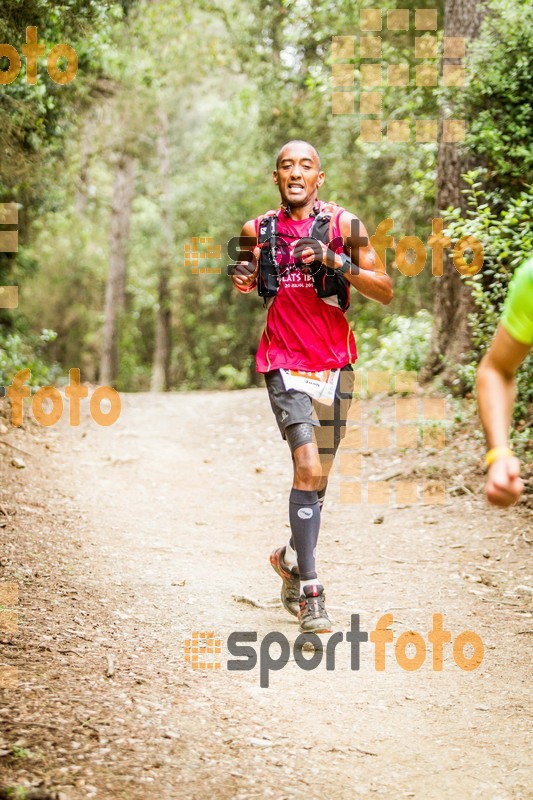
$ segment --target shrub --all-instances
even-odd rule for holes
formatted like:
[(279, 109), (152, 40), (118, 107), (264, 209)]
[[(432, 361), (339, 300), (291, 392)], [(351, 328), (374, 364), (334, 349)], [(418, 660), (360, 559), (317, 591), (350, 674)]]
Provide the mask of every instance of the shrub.
[(384, 319), (381, 327), (367, 329), (357, 336), (357, 344), (359, 359), (357, 364), (366, 370), (374, 369), (396, 371), (419, 371), (424, 363), (429, 345), (432, 326), (432, 318), (430, 313), (423, 308), (411, 317), (403, 316), (389, 316)]
[(56, 334), (53, 330), (44, 329), (39, 336), (27, 333), (23, 335), (19, 332), (9, 333), (4, 337), (3, 347), (0, 351), (0, 384), (5, 386), (11, 383), (14, 375), (20, 370), (28, 368), (31, 372), (31, 377), (28, 382), (30, 386), (37, 387), (53, 384), (61, 373), (61, 367), (56, 364), (50, 365), (45, 362), (45, 350), (48, 343), (54, 341)]

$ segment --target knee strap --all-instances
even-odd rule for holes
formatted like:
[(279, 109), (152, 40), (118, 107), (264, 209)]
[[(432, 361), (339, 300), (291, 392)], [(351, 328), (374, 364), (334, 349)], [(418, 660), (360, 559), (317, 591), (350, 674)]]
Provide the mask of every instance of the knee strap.
[(313, 443), (312, 423), (295, 423), (288, 426), (285, 431), (286, 438), (292, 454), (295, 449), (305, 444)]

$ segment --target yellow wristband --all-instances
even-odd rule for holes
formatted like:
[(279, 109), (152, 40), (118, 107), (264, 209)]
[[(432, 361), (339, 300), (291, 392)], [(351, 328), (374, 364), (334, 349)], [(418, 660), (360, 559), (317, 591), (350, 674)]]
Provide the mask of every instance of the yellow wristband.
[(497, 459), (504, 457), (508, 457), (514, 455), (513, 451), (508, 447), (503, 446), (499, 446), (491, 449), (487, 453), (485, 457), (485, 462), (487, 467), (491, 466)]

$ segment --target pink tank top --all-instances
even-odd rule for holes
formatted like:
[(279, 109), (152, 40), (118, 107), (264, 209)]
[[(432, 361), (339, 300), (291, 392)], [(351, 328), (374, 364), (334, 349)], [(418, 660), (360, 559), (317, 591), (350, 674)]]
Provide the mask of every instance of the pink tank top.
[[(339, 307), (319, 298), (315, 290), (311, 275), (295, 269), (286, 272), (280, 279), (278, 292), (268, 308), (266, 322), (256, 356), (256, 372), (263, 373), (282, 368), (315, 371), (340, 367), (356, 361), (357, 353), (355, 339), (344, 313)], [(298, 239), (308, 236), (314, 219), (310, 217), (302, 220), (293, 220), (281, 209), (278, 213), (278, 234), (289, 246), (291, 251), (290, 264), (295, 264), (292, 251)], [(341, 237), (338, 221), (343, 209), (338, 208), (331, 231), (331, 238)], [(255, 222), (257, 234), (259, 222), (258, 217)]]

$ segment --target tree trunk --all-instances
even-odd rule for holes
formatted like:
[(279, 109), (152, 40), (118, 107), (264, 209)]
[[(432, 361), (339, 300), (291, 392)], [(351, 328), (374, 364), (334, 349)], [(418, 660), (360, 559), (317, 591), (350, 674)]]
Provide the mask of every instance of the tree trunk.
[[(457, 385), (456, 365), (467, 360), (471, 345), (471, 333), (467, 317), (473, 309), (471, 291), (455, 268), (450, 254), (445, 251), (443, 262), (443, 275), (439, 278), (434, 278), (436, 289), (433, 314), (434, 322), (429, 354), (421, 374), (421, 379), (426, 381), (440, 373), (443, 383), (449, 386)], [(460, 176), (473, 166), (468, 154), (463, 147), (453, 143), (445, 143), (441, 140), (439, 144), (437, 186), (437, 215), (450, 206), (458, 207), (465, 211), (466, 204), (461, 190), (467, 187)], [(485, 3), (472, 0), (446, 0), (444, 30), (446, 36), (470, 39), (477, 37), (485, 10)], [(463, 64), (462, 59), (445, 59), (448, 64)], [(468, 41), (466, 41), (466, 56), (468, 59)]]
[(125, 304), (128, 246), (133, 198), (134, 194), (136, 170), (136, 159), (124, 152), (118, 159), (111, 213), (109, 270), (106, 289), (104, 326), (103, 331), (103, 349), (100, 368), (100, 382), (110, 386), (116, 379), (118, 368), (118, 321), (125, 308)]
[(89, 180), (89, 169), (91, 154), (92, 140), (94, 131), (91, 117), (87, 115), (84, 120), (81, 137), (80, 148), (80, 163), (79, 174), (76, 186), (75, 205), (75, 209), (78, 216), (83, 217), (86, 209), (88, 196), (87, 192)]
[(170, 153), (169, 136), (169, 124), (167, 111), (160, 107), (158, 113), (159, 129), (157, 142), (161, 195), (161, 226), (162, 242), (159, 257), (158, 307), (156, 325), (156, 336), (151, 381), (151, 391), (166, 391), (169, 387), (169, 372), (171, 341), (171, 312), (170, 281), (173, 245), (171, 210)]

